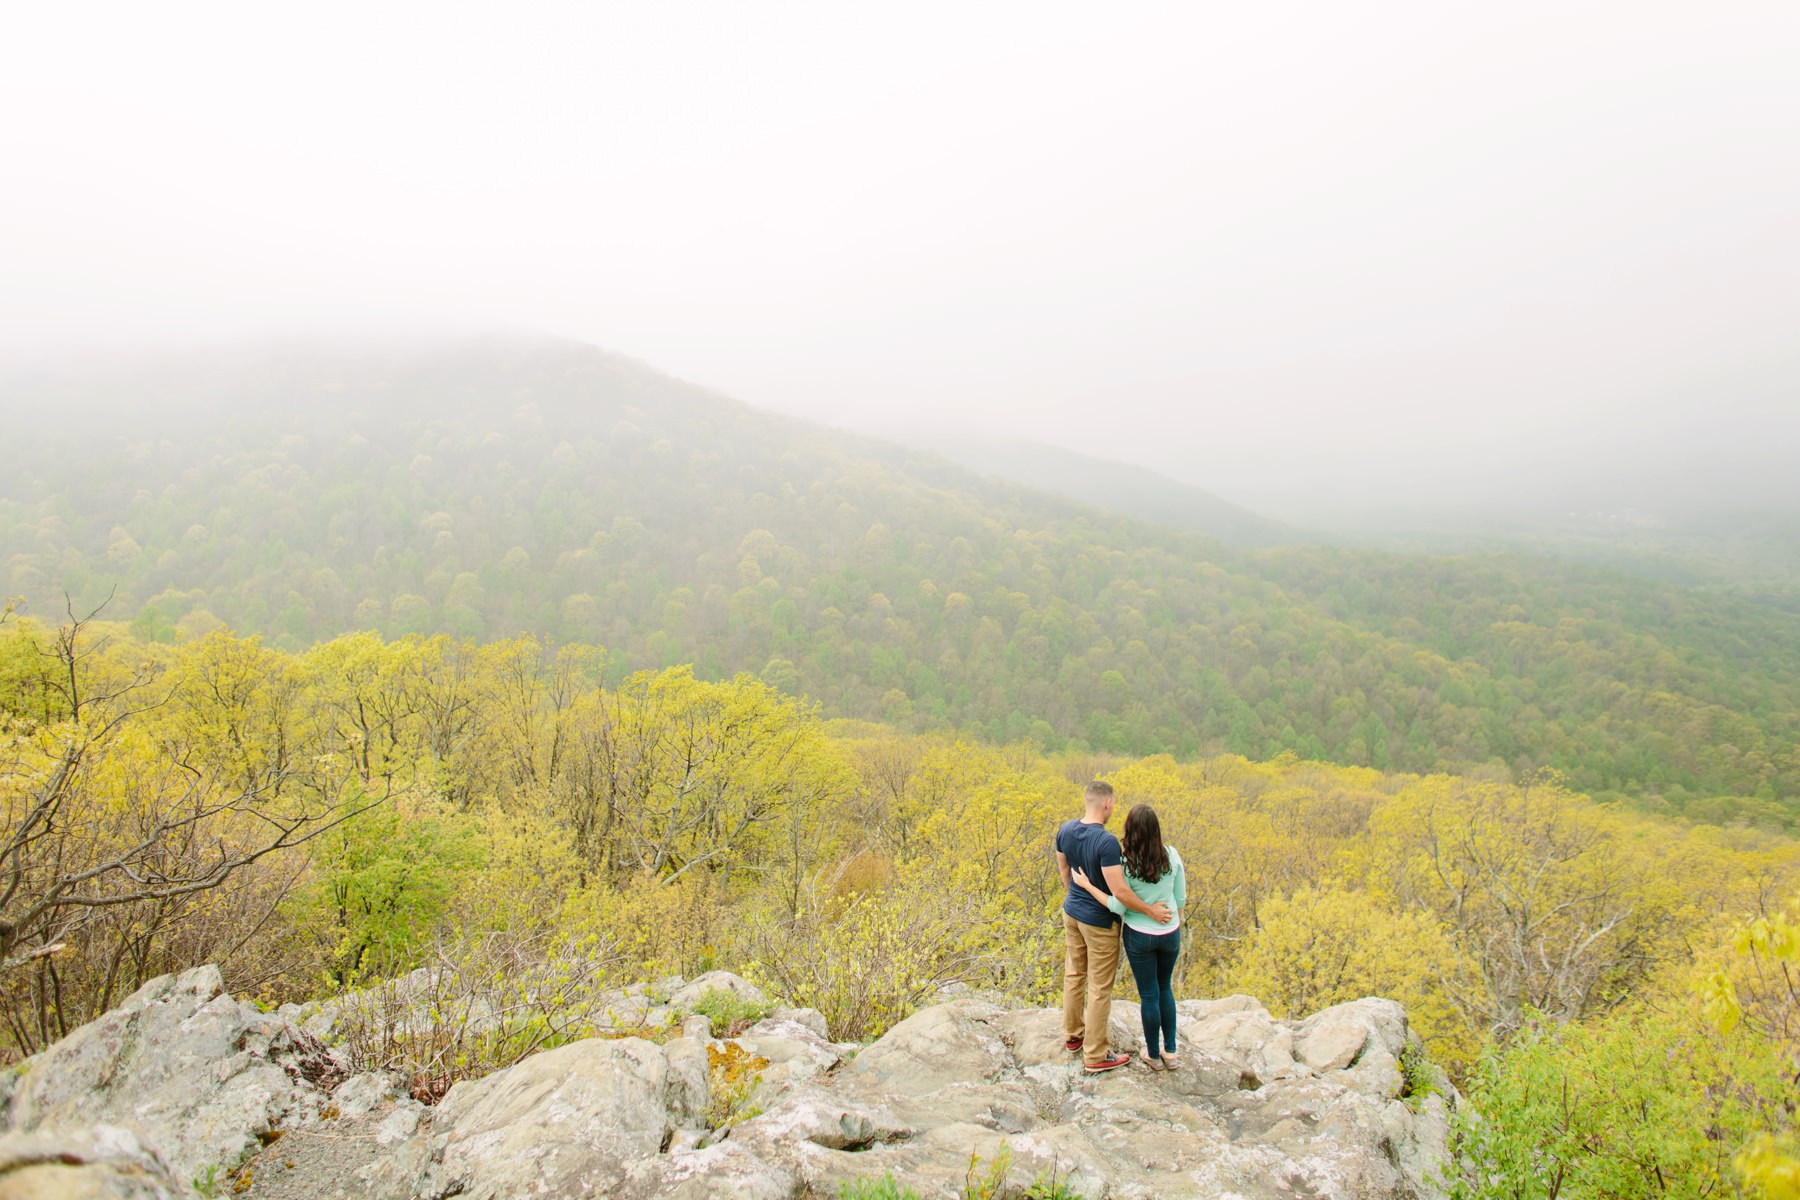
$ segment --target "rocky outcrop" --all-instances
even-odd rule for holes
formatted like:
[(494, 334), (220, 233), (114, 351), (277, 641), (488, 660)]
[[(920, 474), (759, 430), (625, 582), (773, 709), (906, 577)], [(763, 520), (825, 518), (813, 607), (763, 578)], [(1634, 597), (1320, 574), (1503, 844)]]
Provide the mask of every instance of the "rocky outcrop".
[(317, 1120), (327, 1088), (340, 1073), (323, 1045), (280, 1017), (264, 1014), (225, 995), (218, 969), (208, 966), (151, 981), (116, 1008), (0, 1077), (0, 1128), (14, 1134), (86, 1134), (101, 1151), (93, 1161), (119, 1162), (124, 1141), (107, 1130), (136, 1139), (147, 1158), (180, 1183), (214, 1178), (258, 1149), (276, 1131)]
[[(1010, 1157), (1015, 1181), (1055, 1174), (1089, 1200), (1171, 1198), (1418, 1200), (1441, 1195), (1435, 1177), (1444, 1153), (1448, 1105), (1444, 1096), (1403, 1097), (1407, 1020), (1398, 1005), (1369, 998), (1296, 1021), (1276, 1020), (1249, 997), (1181, 1003), (1181, 1066), (1159, 1073), (1140, 1065), (1094, 1078), (1063, 1050), (1059, 1013), (969, 994), (925, 1008), (864, 1048), (830, 1042), (818, 1013), (785, 1008), (722, 1040), (685, 1011), (714, 989), (760, 1005), (764, 998), (737, 976), (668, 981), (621, 998), (675, 1036), (662, 1043), (636, 1037), (590, 1038), (546, 1051), (486, 1078), (457, 1084), (434, 1110), (421, 1107), (382, 1072), (342, 1080), (322, 1045), (287, 1016), (262, 1014), (223, 995), (214, 970), (155, 980), (120, 1007), (0, 1079), (0, 1200), (71, 1196), (143, 1199), (197, 1194), (407, 1200), (607, 1196), (641, 1200), (795, 1200), (836, 1196), (842, 1182), (890, 1173), (926, 1197), (959, 1195), (971, 1160)], [(1130, 1051), (1139, 1045), (1134, 1009), (1116, 1004), (1112, 1042)]]
[(188, 1194), (167, 1169), (129, 1130), (103, 1125), (90, 1128), (58, 1132), (0, 1134), (0, 1200), (167, 1200)]

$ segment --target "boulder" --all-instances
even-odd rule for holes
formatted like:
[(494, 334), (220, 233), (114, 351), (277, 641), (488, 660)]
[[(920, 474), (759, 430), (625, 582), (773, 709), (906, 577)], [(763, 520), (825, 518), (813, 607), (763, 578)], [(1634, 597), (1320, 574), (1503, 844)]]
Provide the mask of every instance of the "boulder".
[(388, 1071), (376, 1071), (357, 1075), (339, 1084), (332, 1092), (331, 1105), (337, 1109), (337, 1115), (344, 1118), (356, 1118), (368, 1115), (376, 1109), (405, 1095), (397, 1076)]
[(1199, 1015), (1178, 1021), (1178, 1055), (1197, 1053), (1217, 1066), (1238, 1072), (1242, 1087), (1255, 1088), (1266, 1082), (1308, 1072), (1294, 1058), (1294, 1033), (1287, 1025), (1275, 1022), (1261, 1005), (1194, 1006)]
[(278, 1131), (316, 1118), (325, 1097), (317, 1083), (331, 1081), (335, 1067), (321, 1044), (277, 1016), (264, 1014), (225, 995), (218, 969), (210, 966), (150, 981), (119, 1006), (13, 1069), (4, 1127), (15, 1132), (116, 1126), (130, 1132), (179, 1179), (185, 1181), (234, 1167)]
[(719, 970), (705, 973), (673, 990), (668, 997), (669, 1006), (679, 1009), (690, 1009), (709, 992), (726, 991), (749, 1004), (766, 1005), (769, 999), (756, 985), (728, 971)]
[(84, 1130), (0, 1134), (0, 1200), (172, 1200), (190, 1194), (131, 1130), (100, 1124)]
[(842, 1059), (837, 1046), (827, 1041), (810, 1026), (788, 1018), (771, 1017), (758, 1022), (734, 1040), (752, 1053), (768, 1061), (769, 1067), (764, 1069), (765, 1081), (776, 1086), (811, 1079), (837, 1066)]
[(667, 1042), (663, 1048), (666, 1065), (664, 1102), (673, 1123), (692, 1128), (704, 1122), (711, 1099), (711, 1074), (707, 1048), (710, 1043), (706, 1040), (680, 1036)]
[(663, 1048), (641, 1039), (588, 1039), (547, 1051), (480, 1080), (455, 1085), (434, 1116), (431, 1155), (420, 1191), (428, 1195), (459, 1196), (474, 1200), (508, 1200), (515, 1196), (607, 1194), (627, 1176), (631, 1162), (659, 1154), (673, 1129), (665, 1103), (668, 1068)]
[(632, 1163), (627, 1180), (607, 1195), (623, 1200), (798, 1200), (806, 1194), (799, 1176), (783, 1166), (731, 1141), (699, 1149), (676, 1152)]
[(881, 1108), (857, 1103), (823, 1089), (796, 1090), (759, 1115), (733, 1128), (729, 1137), (733, 1144), (759, 1146), (772, 1158), (781, 1158), (783, 1147), (794, 1147), (802, 1142), (827, 1149), (857, 1151), (879, 1142), (902, 1140), (912, 1136), (912, 1129)]
[[(1082, 1055), (1066, 1050), (1061, 1011), (1057, 1009), (1020, 1008), (1007, 1010), (989, 1023), (1002, 1034), (1018, 1065), (1028, 1068), (1039, 1065), (1062, 1066), (1081, 1063)], [(1144, 1047), (1140, 1013), (1137, 1005), (1125, 1002), (1114, 1002), (1109, 1023), (1109, 1045), (1115, 1053), (1140, 1054)]]
[(1374, 1047), (1396, 1062), (1407, 1045), (1408, 1029), (1404, 1010), (1394, 1001), (1376, 998), (1367, 998), (1326, 1008), (1299, 1023), (1294, 1043), (1295, 1055), (1315, 1071), (1330, 1071), (1348, 1069), (1363, 1055), (1365, 1046)]
[(776, 1007), (767, 1019), (773, 1022), (784, 1022), (798, 1025), (810, 1031), (821, 1040), (828, 1039), (830, 1035), (827, 1022), (823, 1014), (816, 1009), (810, 1008)]
[(860, 1081), (891, 1091), (913, 1094), (931, 1093), (959, 1082), (988, 1080), (1016, 1063), (996, 1021), (1004, 1011), (978, 999), (962, 999), (924, 1009), (900, 1022), (856, 1057), (847, 1072)]

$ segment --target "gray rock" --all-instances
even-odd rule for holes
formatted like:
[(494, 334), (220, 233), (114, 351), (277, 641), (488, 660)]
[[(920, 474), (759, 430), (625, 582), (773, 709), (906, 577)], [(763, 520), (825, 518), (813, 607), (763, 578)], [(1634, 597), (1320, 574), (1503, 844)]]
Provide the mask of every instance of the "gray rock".
[(365, 1116), (388, 1102), (404, 1095), (398, 1076), (386, 1071), (374, 1071), (355, 1076), (338, 1085), (331, 1097), (340, 1117), (350, 1119)]
[(1003, 1011), (980, 1000), (964, 999), (928, 1008), (896, 1024), (887, 1034), (859, 1054), (848, 1070), (851, 1075), (896, 1091), (914, 1094), (934, 1092), (957, 1082), (988, 1080), (1015, 1064), (1013, 1056), (994, 1021)]
[(314, 1081), (327, 1078), (332, 1067), (321, 1045), (278, 1016), (263, 1013), (224, 994), (218, 970), (210, 966), (152, 980), (117, 1007), (26, 1062), (16, 1076), (6, 1115), (8, 1129), (21, 1132), (114, 1125), (130, 1131), (180, 1180), (191, 1180), (209, 1170), (228, 1170), (256, 1150), (263, 1136), (316, 1118), (324, 1097)]
[(860, 1105), (822, 1090), (808, 1090), (791, 1096), (731, 1131), (731, 1140), (738, 1145), (762, 1146), (771, 1157), (780, 1157), (781, 1148), (803, 1142), (833, 1150), (859, 1150), (879, 1141), (904, 1139), (913, 1132), (884, 1111)]
[(1408, 1028), (1404, 1010), (1392, 1000), (1366, 998), (1330, 1007), (1309, 1017), (1299, 1024), (1294, 1043), (1296, 1055), (1310, 1067), (1319, 1072), (1343, 1070), (1352, 1066), (1367, 1052), (1377, 1053), (1396, 1066), (1408, 1040)]
[(721, 970), (708, 972), (669, 992), (667, 1003), (672, 1007), (679, 1009), (690, 1009), (710, 991), (726, 991), (749, 1003), (763, 1005), (768, 1004), (768, 998), (759, 988), (733, 973)]
[(1321, 1072), (1342, 1070), (1350, 1066), (1362, 1053), (1367, 1040), (1367, 1030), (1357, 1023), (1338, 1023), (1324, 1026), (1301, 1035), (1295, 1042), (1295, 1056), (1313, 1070)]
[(662, 1047), (637, 1039), (589, 1039), (547, 1051), (485, 1078), (453, 1087), (434, 1116), (432, 1154), (420, 1192), (429, 1195), (456, 1195), (475, 1200), (505, 1200), (526, 1195), (606, 1194), (624, 1179), (633, 1161), (658, 1155), (672, 1131), (664, 1101), (668, 1068)]
[(765, 1081), (779, 1086), (811, 1079), (837, 1066), (841, 1059), (838, 1048), (808, 1026), (789, 1019), (772, 1017), (756, 1024), (735, 1040), (751, 1053), (768, 1060), (770, 1066), (764, 1070)]
[(190, 1192), (129, 1129), (100, 1124), (85, 1130), (0, 1134), (0, 1200), (173, 1200)]
[[(0, 1200), (72, 1196), (141, 1200), (184, 1194), (205, 1165), (227, 1166), (259, 1128), (292, 1130), (253, 1161), (248, 1200), (399, 1200), (606, 1196), (630, 1200), (787, 1200), (836, 1194), (840, 1183), (890, 1172), (924, 1195), (959, 1195), (975, 1155), (978, 1173), (1005, 1151), (1013, 1187), (1050, 1173), (1096, 1200), (1439, 1200), (1453, 1094), (1400, 1101), (1399, 1059), (1411, 1035), (1400, 1007), (1374, 998), (1336, 1006), (1301, 1021), (1278, 1021), (1249, 997), (1183, 1002), (1180, 1066), (1156, 1072), (1140, 1064), (1092, 1077), (1063, 1049), (1060, 1013), (971, 993), (917, 1012), (847, 1061), (810, 1010), (780, 1010), (725, 1044), (700, 1035), (668, 1041), (595, 1038), (563, 1046), (452, 1090), (434, 1111), (399, 1096), (395, 1077), (375, 1072), (343, 1082), (329, 1100), (341, 1115), (309, 1125), (326, 1095), (308, 1078), (318, 1048), (286, 1018), (263, 1016), (218, 994), (217, 974), (191, 973), (157, 983), (0, 1081), (0, 1101), (16, 1133), (1, 1139)], [(708, 1052), (734, 1046), (764, 1059), (752, 1112), (725, 1128), (708, 1128), (712, 1080)], [(654, 1013), (683, 989), (744, 991), (717, 974), (618, 992), (608, 1002)], [(1139, 1023), (1132, 1005), (1115, 1004), (1114, 1044), (1135, 1049)]]
[(1274, 1022), (1260, 1005), (1215, 1006), (1201, 1010), (1196, 1019), (1179, 1021), (1178, 1040), (1182, 1053), (1199, 1052), (1226, 1069), (1237, 1069), (1244, 1087), (1254, 1088), (1266, 1082), (1307, 1073), (1293, 1056), (1294, 1035), (1287, 1026)]
[(693, 1150), (682, 1150), (633, 1163), (628, 1178), (609, 1195), (622, 1200), (799, 1200), (805, 1193), (800, 1177), (779, 1163), (760, 1157), (734, 1140)]
[(1010, 1051), (1014, 1061), (1024, 1068), (1039, 1065), (1065, 1067), (1080, 1062), (1080, 1056), (1065, 1050), (1061, 1011), (1050, 1009), (1024, 1009), (997, 1014), (990, 1022)]
[(710, 1103), (710, 1065), (707, 1050), (709, 1041), (683, 1037), (670, 1040), (663, 1048), (667, 1068), (665, 1079), (665, 1106), (675, 1124), (693, 1126), (703, 1123)]
[(770, 1015), (768, 1020), (776, 1022), (790, 1022), (809, 1030), (820, 1039), (828, 1039), (830, 1035), (827, 1021), (822, 1013), (812, 1008), (777, 1007)]
[(419, 1128), (425, 1113), (424, 1107), (415, 1101), (407, 1099), (401, 1101), (376, 1125), (373, 1136), (379, 1146), (389, 1146), (397, 1144), (413, 1135)]

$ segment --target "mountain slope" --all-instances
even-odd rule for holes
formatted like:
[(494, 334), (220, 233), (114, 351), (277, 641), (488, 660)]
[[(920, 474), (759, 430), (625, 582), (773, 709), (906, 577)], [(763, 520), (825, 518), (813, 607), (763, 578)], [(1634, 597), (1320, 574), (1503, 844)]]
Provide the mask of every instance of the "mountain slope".
[(1234, 546), (1261, 547), (1303, 540), (1296, 531), (1198, 488), (1145, 468), (1037, 443), (934, 435), (903, 439), (972, 471), (1057, 495), (1095, 508), (1219, 539)]
[(491, 340), (444, 348), (304, 349), (103, 374), (12, 377), (0, 391), (33, 429), (0, 448), (0, 588), (54, 617), (66, 589), (84, 606), (107, 596), (149, 636), (172, 636), (216, 620), (296, 646), (352, 627), (490, 638), (521, 631), (609, 647), (615, 671), (690, 660), (709, 676), (747, 669), (823, 700), (833, 712), (1120, 751), (1282, 753), (1422, 771), (1494, 761), (1512, 771), (1558, 766), (1580, 786), (1687, 801), (1695, 795), (1759, 797), (1778, 808), (1800, 794), (1800, 616), (1563, 564), (1512, 556), (1450, 559), (1290, 548), (1252, 553), (971, 474), (934, 456), (774, 417), (578, 343)]

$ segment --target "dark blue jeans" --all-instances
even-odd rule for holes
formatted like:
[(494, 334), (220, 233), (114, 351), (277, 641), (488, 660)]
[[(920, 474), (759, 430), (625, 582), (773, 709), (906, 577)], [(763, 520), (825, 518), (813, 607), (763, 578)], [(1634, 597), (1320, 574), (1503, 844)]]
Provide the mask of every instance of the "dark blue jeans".
[(1172, 988), (1172, 978), (1180, 947), (1181, 935), (1179, 929), (1165, 934), (1148, 934), (1126, 927), (1123, 931), (1123, 947), (1139, 992), (1146, 1051), (1151, 1058), (1176, 1053), (1177, 1013)]

